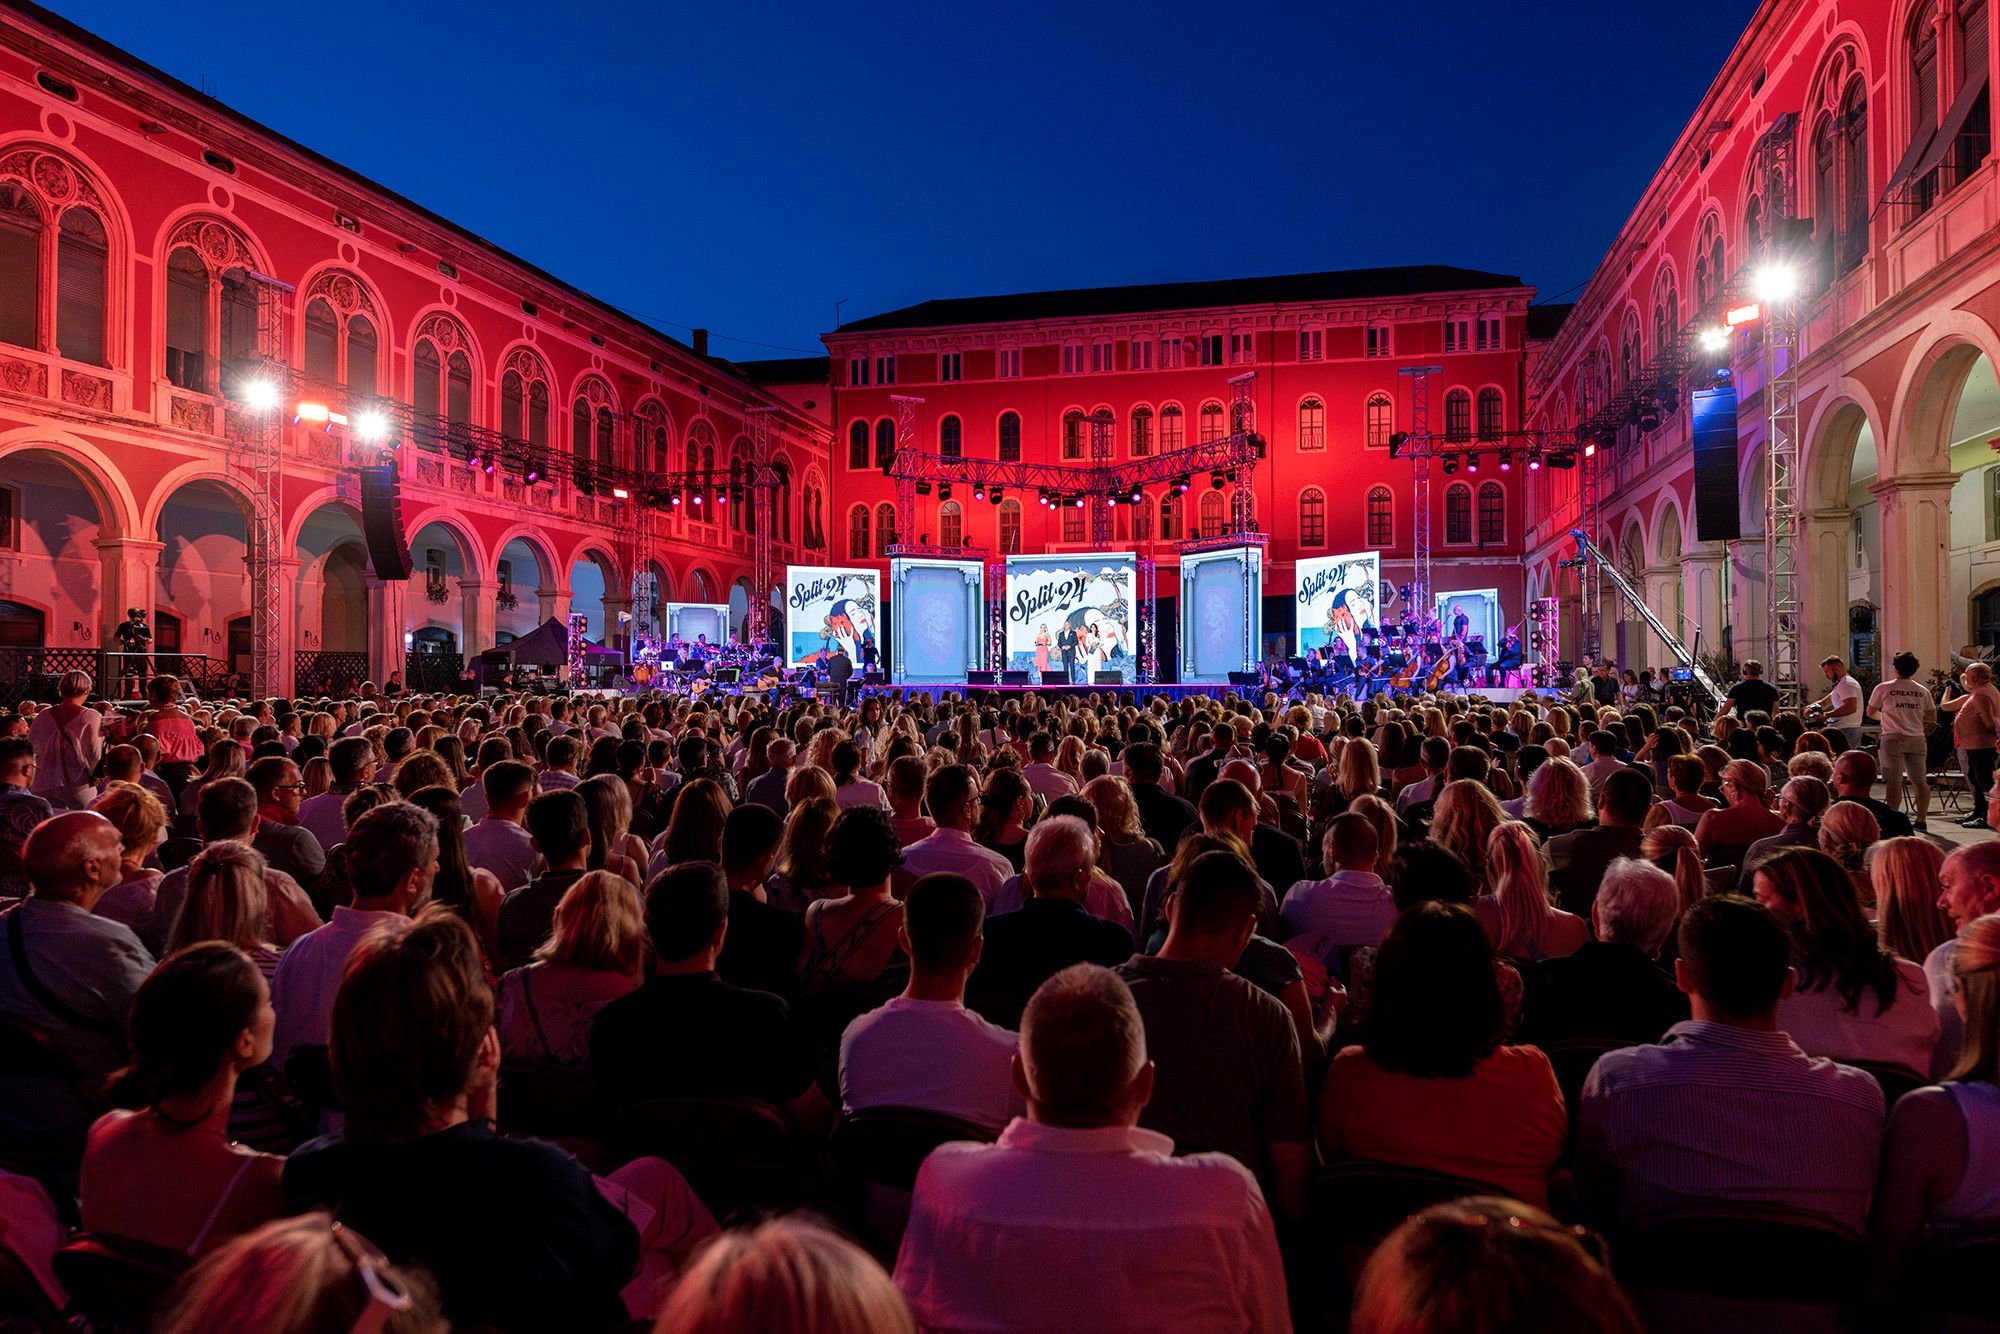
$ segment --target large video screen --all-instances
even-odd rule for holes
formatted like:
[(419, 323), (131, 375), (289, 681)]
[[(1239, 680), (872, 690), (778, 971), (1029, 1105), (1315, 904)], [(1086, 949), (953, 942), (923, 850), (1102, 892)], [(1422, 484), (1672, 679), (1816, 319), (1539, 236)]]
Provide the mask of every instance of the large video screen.
[(1295, 568), (1297, 640), (1300, 654), (1343, 640), (1350, 654), (1359, 647), (1359, 631), (1378, 625), (1379, 553), (1371, 552), (1297, 560)]
[(1062, 555), (1007, 558), (1005, 649), (1007, 670), (1040, 672), (1056, 683), (1092, 684), (1101, 672), (1117, 672), (1122, 683), (1134, 683), (1137, 675), (1137, 622), (1134, 607), (1136, 560), (1132, 553)]
[(879, 575), (875, 570), (835, 567), (787, 566), (785, 583), (786, 659), (789, 667), (815, 665), (841, 648), (859, 672), (863, 661), (863, 645), (879, 648)]

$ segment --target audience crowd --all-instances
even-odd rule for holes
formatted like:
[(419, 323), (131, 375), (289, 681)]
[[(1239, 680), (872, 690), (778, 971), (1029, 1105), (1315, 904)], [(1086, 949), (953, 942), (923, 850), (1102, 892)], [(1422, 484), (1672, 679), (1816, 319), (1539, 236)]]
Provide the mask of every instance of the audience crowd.
[[(0, 1247), (48, 1302), (108, 1327), (195, 1332), (1209, 1330), (1697, 1330), (1657, 1289), (1673, 1276), (1606, 1261), (1689, 1215), (1808, 1228), (1848, 1249), (1851, 1310), (1912, 1313), (1942, 1299), (1952, 1256), (2000, 1223), (2000, 840), (1944, 848), (1925, 834), (1935, 792), (1918, 740), (1936, 725), (1985, 748), (1962, 772), (1989, 785), (1998, 695), (1982, 672), (1940, 725), (1903, 658), (1865, 707), (1837, 684), (1821, 712), (1783, 712), (1753, 664), (1713, 721), (1584, 679), (1568, 695), (1178, 698), (1122, 692), (811, 700), (408, 696), (202, 704), (158, 677), (141, 712), (107, 709), (80, 672), (58, 682), (61, 703), (0, 718)], [(1370, 1230), (1353, 1193), (1399, 1181), (1405, 1205)], [(1999, 789), (1971, 791), (1970, 823), (2000, 819)], [(1879, 753), (1860, 749), (1862, 714), (1883, 723)]]

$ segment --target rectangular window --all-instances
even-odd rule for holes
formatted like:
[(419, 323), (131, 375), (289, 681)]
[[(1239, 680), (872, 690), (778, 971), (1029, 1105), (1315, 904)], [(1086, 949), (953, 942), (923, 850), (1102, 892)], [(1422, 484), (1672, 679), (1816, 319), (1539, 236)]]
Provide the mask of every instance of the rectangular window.
[(870, 383), (868, 358), (864, 356), (850, 357), (848, 369), (848, 383), (850, 387), (864, 387)]
[(1505, 504), (1503, 488), (1495, 484), (1487, 484), (1481, 488), (1478, 503), (1478, 521), (1479, 541), (1482, 546), (1494, 546), (1503, 544), (1505, 540)]
[(1249, 364), (1255, 362), (1255, 333), (1248, 331), (1230, 333), (1230, 364)]
[(1499, 350), (1502, 346), (1502, 327), (1500, 318), (1496, 315), (1480, 316), (1477, 324), (1476, 343), (1478, 351)]
[(1386, 357), (1392, 355), (1392, 339), (1390, 325), (1370, 325), (1366, 332), (1366, 355), (1370, 357)]
[(1203, 335), (1200, 339), (1200, 364), (1204, 366), (1217, 366), (1223, 364), (1223, 335), (1219, 334)]
[(1018, 554), (1021, 546), (1021, 509), (1018, 503), (1010, 501), (1002, 505), (999, 522), (999, 532), (1000, 546), (1002, 554)]
[(1445, 321), (1444, 336), (1444, 351), (1449, 352), (1460, 352), (1469, 350), (1470, 321), (1462, 319), (1454, 319)]
[(1021, 351), (1017, 348), (1004, 348), (999, 350), (997, 360), (997, 378), (1019, 378), (1022, 373)]
[(962, 353), (957, 352), (940, 353), (939, 362), (939, 373), (938, 377), (941, 382), (957, 382), (963, 379), (962, 365)]
[(1181, 338), (1175, 336), (1160, 339), (1158, 365), (1161, 370), (1179, 369), (1184, 366), (1184, 344)]
[(892, 354), (875, 358), (876, 383), (883, 386), (892, 386), (896, 384), (896, 356)]
[(1100, 374), (1113, 372), (1114, 366), (1113, 343), (1108, 339), (1093, 340), (1090, 352), (1090, 363), (1092, 373)]
[(1322, 361), (1324, 354), (1324, 330), (1316, 328), (1299, 330), (1299, 361)]
[(1061, 540), (1066, 543), (1082, 543), (1085, 539), (1085, 511), (1071, 502), (1062, 508)]
[(1129, 348), (1129, 370), (1152, 370), (1153, 356), (1153, 342), (1149, 339), (1140, 338), (1131, 340)]

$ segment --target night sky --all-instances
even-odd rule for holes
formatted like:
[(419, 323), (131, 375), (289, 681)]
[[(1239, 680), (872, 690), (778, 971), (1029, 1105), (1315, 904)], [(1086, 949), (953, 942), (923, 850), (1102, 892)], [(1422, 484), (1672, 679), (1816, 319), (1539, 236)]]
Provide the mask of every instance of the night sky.
[(59, 0), (58, 11), (171, 74), (672, 334), (706, 324), (720, 354), (742, 360), (817, 351), (841, 298), (849, 320), (934, 297), (1429, 262), (1518, 273), (1550, 299), (1583, 283), (1754, 11), (1756, 1), (1436, 0), (1429, 4), (1105, 3), (628, 3), (284, 3), (211, 0), (198, 11), (133, 0)]

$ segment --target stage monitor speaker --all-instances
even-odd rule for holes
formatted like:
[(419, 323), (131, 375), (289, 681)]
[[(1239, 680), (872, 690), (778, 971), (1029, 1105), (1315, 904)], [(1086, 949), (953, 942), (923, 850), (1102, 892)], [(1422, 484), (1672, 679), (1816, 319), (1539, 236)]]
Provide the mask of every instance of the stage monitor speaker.
[(1030, 680), (1032, 673), (1027, 670), (1006, 670), (1001, 673), (1001, 684), (1009, 686), (1027, 686), (1034, 683)]
[(1696, 533), (1697, 541), (1731, 541), (1740, 538), (1740, 503), (1738, 485), (1738, 431), (1736, 391), (1731, 385), (1694, 391), (1691, 395)]
[(1099, 670), (1093, 674), (1093, 684), (1100, 685), (1120, 685), (1124, 684), (1123, 674), (1116, 670)]
[(1260, 682), (1260, 675), (1256, 672), (1230, 671), (1228, 675), (1228, 683), (1233, 686), (1257, 686)]
[(966, 674), (966, 684), (992, 686), (997, 684), (1000, 673), (990, 670), (968, 670)]
[(401, 514), (397, 468), (392, 464), (361, 467), (362, 526), (374, 575), (383, 581), (407, 580), (413, 571), (412, 558)]

